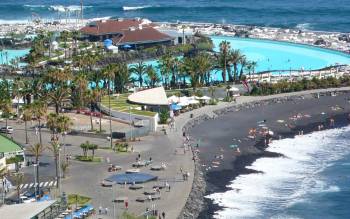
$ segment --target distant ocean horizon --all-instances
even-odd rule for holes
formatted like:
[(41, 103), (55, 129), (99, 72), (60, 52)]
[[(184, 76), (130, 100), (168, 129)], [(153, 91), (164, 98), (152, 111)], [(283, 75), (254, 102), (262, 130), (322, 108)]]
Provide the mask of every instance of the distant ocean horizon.
[[(310, 30), (346, 32), (350, 32), (350, 7), (349, 0), (334, 0), (330, 1), (320, 0), (311, 0), (307, 1), (301, 0), (288, 1), (276, 0), (267, 0), (263, 1), (253, 0), (180, 0), (176, 1), (156, 0), (145, 1), (141, 0), (84, 0), (84, 18), (126, 17), (138, 17), (145, 18), (155, 21), (159, 21), (176, 22), (180, 21), (189, 22), (206, 22), (211, 23), (252, 25), (287, 28), (294, 28)], [(34, 17), (41, 17), (43, 20), (72, 19), (76, 18), (80, 7), (80, 0), (23, 0), (19, 1), (7, 0), (0, 1), (0, 23), (16, 23), (29, 21)]]

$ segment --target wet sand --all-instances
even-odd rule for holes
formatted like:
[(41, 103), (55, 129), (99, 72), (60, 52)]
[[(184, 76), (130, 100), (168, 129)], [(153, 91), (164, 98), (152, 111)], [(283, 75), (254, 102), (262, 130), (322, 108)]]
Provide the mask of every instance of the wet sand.
[[(264, 123), (274, 134), (271, 139), (292, 137), (298, 134), (302, 130), (304, 134), (318, 130), (318, 125), (323, 125), (324, 129), (341, 126), (349, 125), (348, 116), (350, 112), (350, 93), (340, 93), (335, 96), (331, 96), (329, 92), (326, 96), (322, 96), (318, 99), (311, 95), (304, 95), (302, 98), (298, 97), (289, 98), (278, 103), (273, 103), (277, 101), (260, 102), (245, 104), (241, 106), (234, 106), (229, 109), (216, 111), (218, 118), (200, 123), (191, 129), (190, 134), (196, 139), (200, 139), (199, 152), (200, 161), (206, 180), (206, 194), (210, 194), (216, 192), (223, 192), (227, 190), (226, 186), (240, 174), (248, 174), (253, 171), (245, 168), (259, 158), (266, 156), (284, 156), (282, 155), (264, 151), (266, 147), (264, 137), (258, 134), (255, 140), (247, 137), (250, 129), (256, 128), (258, 133)], [(210, 200), (205, 199), (206, 205), (198, 218), (212, 218), (215, 211), (219, 210), (220, 206), (214, 205)], [(229, 145), (237, 145), (241, 153), (236, 153), (236, 149), (230, 148)], [(333, 118), (335, 122), (334, 126), (330, 124), (330, 118)], [(298, 118), (294, 119), (292, 118), (298, 114)]]

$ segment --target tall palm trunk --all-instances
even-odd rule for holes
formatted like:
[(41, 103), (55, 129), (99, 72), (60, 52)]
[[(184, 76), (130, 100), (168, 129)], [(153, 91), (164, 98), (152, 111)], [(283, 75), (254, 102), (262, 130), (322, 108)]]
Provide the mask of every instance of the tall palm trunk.
[(235, 82), (237, 79), (237, 73), (238, 75), (237, 69), (238, 71), (237, 63), (235, 63), (233, 64), (234, 70), (234, 76), (233, 77)]
[(59, 171), (58, 166), (59, 168), (58, 161), (58, 156), (56, 153), (55, 158), (55, 168), (56, 182), (56, 187), (58, 190), (59, 186)]
[(27, 145), (29, 142), (28, 135), (27, 122), (25, 119), (24, 123), (25, 121), (25, 141)]
[(110, 91), (110, 83), (108, 83), (108, 99), (109, 115), (109, 120), (110, 136), (110, 145), (111, 149), (113, 147), (112, 142), (112, 129), (111, 114), (111, 101), (110, 94), (111, 96)]
[(36, 157), (35, 161), (36, 163), (36, 180), (37, 184), (36, 186), (36, 190), (38, 193), (40, 188), (39, 185), (40, 184), (39, 177), (39, 157)]
[(90, 117), (91, 131), (95, 130), (94, 129), (93, 124), (92, 111), (92, 105), (91, 103), (90, 112)]
[(226, 72), (227, 68), (226, 70), (227, 66), (226, 67), (227, 63), (226, 56), (224, 58), (224, 64), (223, 68), (224, 66), (222, 74), (223, 82), (226, 83)]
[(42, 146), (42, 140), (41, 127), (41, 121), (39, 118), (38, 122), (39, 126), (38, 130), (39, 128), (39, 142)]

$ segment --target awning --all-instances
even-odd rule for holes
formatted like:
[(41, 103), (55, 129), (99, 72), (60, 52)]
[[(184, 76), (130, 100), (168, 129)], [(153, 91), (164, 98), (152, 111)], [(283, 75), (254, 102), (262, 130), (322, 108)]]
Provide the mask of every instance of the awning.
[(176, 111), (176, 110), (180, 110), (183, 108), (177, 104), (171, 104), (170, 107), (170, 109)]

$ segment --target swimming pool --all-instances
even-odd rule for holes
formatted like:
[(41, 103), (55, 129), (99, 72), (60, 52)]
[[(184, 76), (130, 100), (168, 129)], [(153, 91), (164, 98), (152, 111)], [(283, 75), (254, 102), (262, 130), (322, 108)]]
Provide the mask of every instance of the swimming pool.
[[(337, 64), (350, 64), (350, 55), (337, 51), (311, 46), (293, 43), (268, 40), (245, 38), (241, 38), (225, 36), (210, 36), (214, 44), (214, 51), (219, 51), (219, 44), (225, 40), (229, 42), (232, 49), (239, 49), (246, 57), (248, 61), (257, 61), (257, 66), (254, 72), (290, 70), (315, 70)], [(211, 80), (217, 81), (221, 81), (222, 79), (221, 71), (213, 70), (211, 76)], [(158, 69), (158, 64), (157, 60), (151, 60), (143, 62)], [(131, 77), (137, 79), (136, 75), (132, 74)], [(275, 72), (275, 74), (279, 74), (282, 72)], [(143, 80), (147, 80), (146, 75)], [(156, 71), (160, 74), (159, 70)], [(289, 74), (287, 71), (285, 74)], [(239, 70), (240, 66), (238, 66)], [(189, 82), (188, 78), (187, 82)]]
[[(0, 53), (0, 64), (10, 64), (10, 61), (18, 57), (19, 58), (23, 57), (29, 53), (30, 49), (21, 49), (17, 50), (13, 49), (6, 49), (1, 52)], [(25, 65), (23, 64), (25, 63), (20, 63), (21, 66)]]
[(337, 64), (350, 64), (350, 56), (344, 53), (318, 47), (286, 42), (246, 38), (239, 38), (223, 36), (211, 36), (215, 47), (214, 50), (219, 52), (219, 44), (225, 40), (229, 42), (232, 49), (239, 49), (246, 56), (249, 61), (255, 61), (258, 63), (255, 72), (279, 70), (298, 70), (302, 69), (309, 70), (314, 70)]

